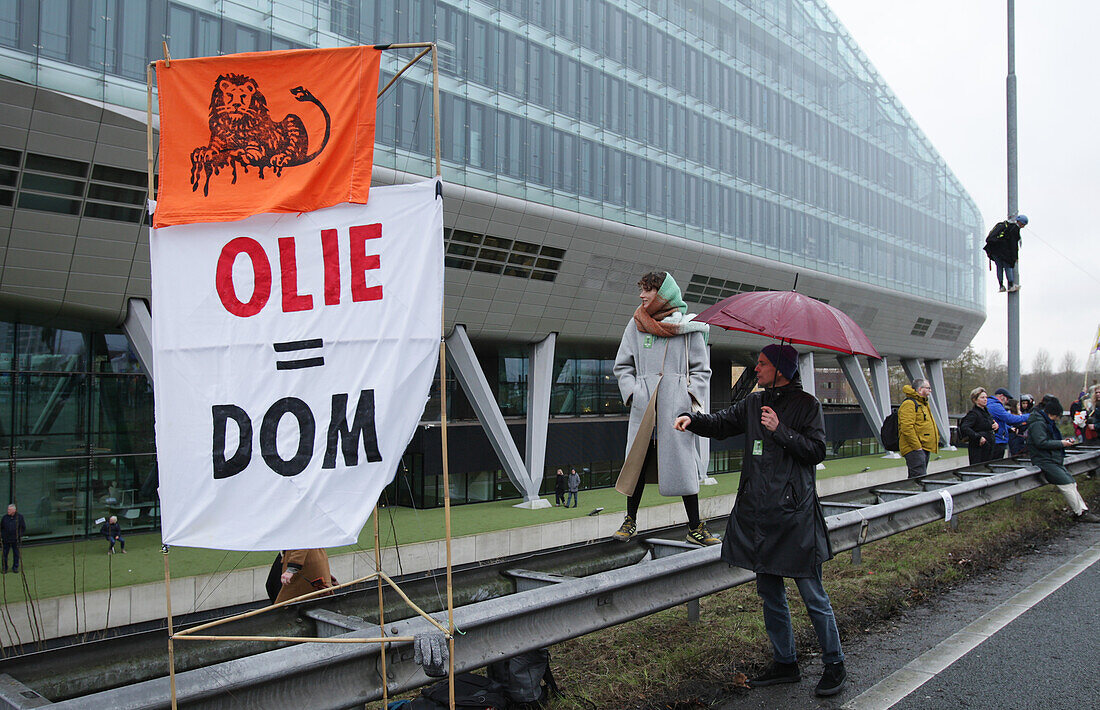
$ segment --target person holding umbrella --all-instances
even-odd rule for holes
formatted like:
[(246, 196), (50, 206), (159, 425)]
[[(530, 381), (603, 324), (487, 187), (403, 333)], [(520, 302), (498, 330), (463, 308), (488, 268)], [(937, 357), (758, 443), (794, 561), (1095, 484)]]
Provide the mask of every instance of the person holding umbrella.
[(614, 368), (623, 401), (630, 409), (625, 462), (616, 483), (615, 489), (627, 496), (625, 521), (611, 538), (625, 543), (637, 532), (637, 513), (646, 482), (657, 482), (661, 495), (682, 497), (689, 525), (687, 541), (701, 545), (719, 544), (720, 540), (709, 532), (699, 513), (698, 495), (700, 482), (706, 465), (693, 437), (673, 429), (671, 424), (679, 411), (701, 407), (707, 400), (711, 372), (706, 344), (709, 327), (689, 315), (679, 287), (671, 275), (663, 271), (645, 273), (638, 282), (640, 305), (627, 325), (621, 340)]
[(682, 412), (675, 420), (674, 429), (719, 439), (744, 433), (745, 449), (740, 483), (722, 545), (721, 558), (730, 564), (753, 571), (757, 576), (757, 590), (763, 602), (764, 623), (772, 646), (773, 660), (765, 671), (750, 681), (754, 687), (798, 682), (801, 678), (783, 577), (794, 578), (822, 648), (824, 671), (815, 691), (818, 696), (832, 696), (842, 691), (847, 679), (840, 639), (831, 604), (822, 582), (822, 564), (834, 556), (816, 489), (816, 465), (825, 459), (826, 445), (822, 407), (814, 395), (803, 390), (798, 372), (798, 352), (788, 344), (770, 344), (760, 352), (755, 369), (758, 383), (763, 388), (716, 414)]

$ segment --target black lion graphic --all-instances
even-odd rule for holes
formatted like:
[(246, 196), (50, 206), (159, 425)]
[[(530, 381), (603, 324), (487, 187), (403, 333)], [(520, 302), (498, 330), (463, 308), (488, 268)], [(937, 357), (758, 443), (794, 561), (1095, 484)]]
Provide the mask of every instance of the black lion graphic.
[(194, 192), (203, 181), (203, 195), (208, 196), (210, 178), (228, 166), (232, 171), (232, 184), (236, 183), (238, 165), (247, 173), (250, 166), (257, 166), (259, 178), (264, 179), (264, 169), (269, 167), (276, 177), (281, 176), (283, 168), (305, 164), (313, 160), (325, 149), (330, 137), (331, 119), (326, 107), (301, 85), (289, 90), (297, 101), (314, 103), (325, 116), (325, 134), (321, 145), (316, 151), (307, 154), (309, 138), (303, 122), (296, 114), (289, 114), (279, 123), (271, 119), (266, 100), (254, 78), (238, 74), (222, 74), (215, 80), (209, 108), (210, 141), (208, 145), (195, 148), (191, 155), (191, 181)]

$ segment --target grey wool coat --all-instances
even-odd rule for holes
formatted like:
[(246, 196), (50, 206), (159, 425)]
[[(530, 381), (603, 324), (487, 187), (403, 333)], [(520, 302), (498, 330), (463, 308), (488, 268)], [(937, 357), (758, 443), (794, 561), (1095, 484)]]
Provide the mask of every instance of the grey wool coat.
[[(701, 407), (707, 402), (711, 372), (705, 338), (699, 331), (667, 338), (655, 336), (638, 330), (632, 319), (625, 329), (617, 355), (614, 368), (623, 402), (630, 406), (626, 451), (627, 462), (620, 477), (639, 474), (644, 455), (637, 456), (648, 444), (656, 428), (658, 459), (657, 463), (659, 491), (664, 496), (681, 496), (698, 494), (701, 476), (706, 472), (707, 461), (703, 461), (696, 437), (689, 433), (676, 431), (672, 426), (679, 413)], [(645, 410), (656, 395), (655, 419), (652, 427), (641, 431)], [(635, 458), (629, 455), (635, 443), (638, 447)]]

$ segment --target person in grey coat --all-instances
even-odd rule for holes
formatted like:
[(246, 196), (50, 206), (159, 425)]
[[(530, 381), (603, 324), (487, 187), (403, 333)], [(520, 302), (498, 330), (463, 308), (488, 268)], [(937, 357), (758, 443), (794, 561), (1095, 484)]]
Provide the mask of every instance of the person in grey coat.
[(709, 462), (703, 460), (695, 437), (671, 427), (677, 413), (689, 409), (701, 409), (707, 397), (711, 373), (706, 345), (709, 326), (696, 321), (688, 314), (680, 289), (671, 275), (664, 272), (649, 272), (638, 283), (641, 304), (623, 333), (614, 368), (623, 402), (630, 408), (625, 462), (615, 487), (627, 497), (627, 513), (621, 527), (612, 537), (619, 541), (628, 541), (637, 531), (637, 513), (646, 482), (657, 482), (662, 496), (682, 496), (689, 524), (688, 541), (701, 545), (717, 544), (721, 541), (711, 534), (700, 519), (698, 499), (700, 480)]
[[(572, 468), (568, 477), (568, 494), (566, 498), (565, 507), (571, 507), (576, 508), (578, 504), (578, 493), (580, 485), (580, 477), (574, 468)], [(572, 500), (572, 506), (568, 505)]]

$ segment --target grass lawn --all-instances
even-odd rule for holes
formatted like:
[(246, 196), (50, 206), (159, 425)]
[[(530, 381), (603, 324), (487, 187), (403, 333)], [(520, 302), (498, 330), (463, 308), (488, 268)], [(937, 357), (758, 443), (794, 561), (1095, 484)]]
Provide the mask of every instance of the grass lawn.
[[(39, 599), (164, 580), (164, 567), (158, 533), (126, 535), (127, 554), (108, 555), (106, 541), (101, 538), (34, 545), (24, 548), (21, 574), (0, 575), (0, 603), (20, 602), (27, 598)], [(577, 509), (555, 507), (533, 511), (513, 507), (515, 501), (500, 501), (456, 506), (452, 507), (452, 535), (456, 537), (580, 517), (599, 507), (604, 507), (603, 515), (617, 515), (625, 512), (625, 498), (611, 488), (580, 492)], [(172, 579), (203, 574), (224, 573), (243, 568), (269, 565), (274, 556), (273, 552), (232, 552), (181, 547), (171, 549), (170, 562)], [(379, 511), (380, 539), (383, 547), (444, 538), (443, 509), (419, 510), (393, 506)], [(904, 460), (871, 456), (827, 460), (825, 469), (817, 472), (820, 479), (904, 465)], [(703, 486), (699, 497), (704, 498), (736, 492), (738, 473), (717, 475), (718, 486)], [(330, 549), (330, 555), (357, 552), (373, 554), (373, 525), (369, 522), (356, 545)], [(669, 500), (658, 495), (654, 489), (643, 498), (642, 507), (666, 504)], [(944, 452), (944, 456), (966, 455), (964, 451)]]

